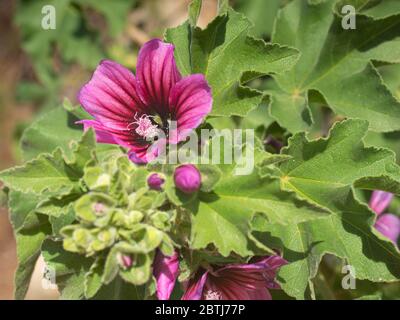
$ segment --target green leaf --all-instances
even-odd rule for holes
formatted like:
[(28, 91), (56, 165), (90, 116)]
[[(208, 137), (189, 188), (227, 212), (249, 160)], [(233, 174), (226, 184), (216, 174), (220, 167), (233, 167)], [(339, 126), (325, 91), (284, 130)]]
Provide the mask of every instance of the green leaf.
[(125, 280), (125, 281), (134, 285), (143, 285), (148, 282), (151, 276), (151, 265), (153, 261), (153, 255), (149, 254), (136, 254), (133, 258), (134, 264), (130, 268), (126, 269), (121, 269), (120, 274), (121, 278)]
[(336, 4), (336, 8), (337, 12), (341, 13), (341, 8), (346, 5), (352, 5), (356, 10), (357, 14), (359, 14), (371, 17), (375, 19), (383, 19), (400, 13), (400, 2), (396, 0), (386, 0), (382, 1), (370, 0), (341, 0)]
[(71, 149), (73, 141), (79, 141), (82, 135), (82, 130), (79, 125), (75, 124), (76, 119), (72, 114), (67, 112), (61, 108), (57, 108), (45, 114), (40, 117), (29, 127), (25, 130), (21, 140), (21, 144), (24, 160), (30, 160), (42, 153), (52, 153), (57, 147), (62, 149), (68, 157), (72, 155)]
[(268, 37), (272, 34), (273, 26), (275, 18), (278, 12), (279, 7), (281, 0), (254, 0), (250, 1), (246, 0), (235, 1), (235, 9), (247, 16), (254, 25), (252, 29), (251, 34), (259, 38)]
[(365, 138), (364, 140), (366, 144), (366, 146), (372, 146), (381, 147), (390, 149), (396, 153), (397, 162), (399, 163), (400, 161), (400, 132), (383, 133), (369, 132)]
[(202, 0), (192, 0), (189, 6), (189, 22), (191, 26), (196, 27), (198, 19), (199, 18), (202, 6)]
[(56, 281), (61, 294), (61, 299), (80, 299), (84, 298), (84, 286), (85, 274), (90, 271), (90, 267), (93, 263), (93, 258), (86, 258), (80, 255), (71, 253), (64, 250), (61, 241), (46, 240), (42, 246), (42, 254), (48, 267), (51, 268), (55, 271)]
[(119, 267), (118, 258), (119, 250), (114, 246), (109, 252), (106, 259), (105, 263), (104, 270), (102, 277), (102, 282), (106, 284), (110, 283), (114, 280), (117, 275), (119, 271)]
[(55, 192), (65, 188), (74, 189), (78, 187), (79, 175), (70, 166), (66, 164), (60, 149), (58, 149), (52, 154), (42, 154), (37, 158), (28, 162), (24, 165), (0, 172), (0, 178), (6, 185), (15, 190), (27, 193), (32, 193), (39, 194), (46, 190), (50, 192)]
[(203, 73), (212, 89), (213, 97), (213, 108), (211, 115), (223, 116), (230, 115), (238, 115), (243, 116), (260, 104), (263, 97), (262, 93), (244, 86), (241, 82), (243, 74), (250, 71), (258, 75), (285, 72), (298, 60), (298, 52), (293, 49), (276, 44), (266, 43), (262, 40), (257, 40), (249, 36), (251, 25), (250, 20), (230, 9), (224, 14), (219, 16), (204, 30), (198, 29), (192, 30), (187, 22), (174, 29), (168, 29), (164, 38), (175, 45), (175, 57), (180, 71), (185, 75), (196, 73)]
[(391, 65), (386, 65), (380, 66), (378, 70), (383, 79), (384, 82), (388, 87), (396, 98), (400, 101), (400, 79), (398, 75), (399, 75), (400, 71), (400, 64), (389, 64)]
[(308, 99), (310, 91), (315, 90), (321, 93), (329, 107), (337, 114), (352, 118), (359, 118), (369, 121), (371, 130), (381, 132), (388, 132), (400, 129), (400, 104), (383, 84), (381, 78), (371, 63), (372, 59), (392, 63), (399, 61), (400, 51), (400, 42), (395, 38), (400, 35), (398, 17), (394, 16), (383, 19), (377, 20), (364, 16), (357, 16), (357, 28), (353, 30), (345, 30), (342, 26), (341, 17), (335, 16), (332, 10), (334, 0), (328, 0), (317, 5), (312, 5), (300, 0), (295, 0), (282, 9), (277, 19), (273, 37), (273, 41), (299, 49), (302, 54), (300, 60), (293, 69), (284, 74), (275, 76), (276, 83), (268, 92), (272, 95), (270, 110), (272, 116), (278, 121), (280, 125), (292, 132), (297, 132), (309, 129), (312, 119), (309, 108)]
[(89, 299), (96, 295), (96, 294), (100, 289), (103, 285), (101, 281), (103, 273), (104, 273), (104, 260), (100, 258), (94, 262), (89, 271), (85, 276), (85, 277), (84, 287), (85, 297)]
[(0, 172), (0, 178), (6, 185), (15, 190), (27, 193), (31, 193), (40, 194), (44, 191), (51, 192), (66, 192), (66, 190), (79, 190), (79, 181), (83, 174), (83, 168), (94, 156), (93, 152), (95, 146), (94, 135), (94, 131), (90, 130), (85, 133), (80, 141), (73, 150), (71, 161), (65, 158), (62, 151), (58, 148), (51, 154), (42, 154), (36, 158), (26, 163), (22, 166), (12, 168), (8, 170)]
[[(326, 216), (327, 212), (296, 198), (292, 193), (281, 191), (277, 180), (266, 177), (260, 177), (256, 169), (250, 175), (235, 175), (235, 165), (220, 165), (220, 169), (223, 173), (220, 180), (211, 193), (201, 192), (196, 200), (189, 202), (186, 206), (192, 213), (191, 248), (196, 249), (206, 248), (209, 244), (213, 244), (223, 256), (227, 256), (232, 252), (245, 256), (251, 255), (251, 241), (247, 238), (250, 231), (250, 222), (255, 213), (262, 213), (271, 223), (292, 224), (311, 219), (316, 219)], [(269, 155), (257, 149), (255, 153), (255, 164), (261, 163), (268, 165), (280, 160), (274, 155)], [(274, 158), (269, 162), (265, 160), (269, 158)]]
[(17, 252), (18, 266), (15, 275), (15, 299), (20, 300), (24, 299), (28, 289), (30, 282), (38, 257), (39, 257), (42, 244), (45, 239), (51, 232), (51, 228), (46, 217), (41, 215), (37, 215), (33, 213), (28, 209), (25, 213), (26, 215), (30, 214), (34, 223), (19, 230), (16, 234)]
[(148, 295), (148, 285), (139, 286), (133, 285), (128, 283), (121, 279), (121, 277), (116, 277), (111, 283), (102, 287), (93, 299), (106, 300), (144, 300)]
[(93, 129), (90, 129), (84, 133), (79, 142), (75, 143), (74, 146), (72, 156), (70, 161), (67, 157), (67, 163), (81, 176), (83, 176), (85, 167), (88, 162), (95, 159), (95, 149), (96, 145), (95, 138), (95, 133)]
[(15, 231), (20, 230), (23, 226), (28, 215), (34, 212), (38, 202), (41, 200), (41, 196), (34, 194), (30, 194), (19, 192), (14, 190), (10, 190), (9, 195), (9, 199), (8, 206), (10, 210), (10, 216), (11, 222)]
[[(265, 223), (254, 228), (260, 233), (255, 238), (261, 237), (267, 246), (271, 246), (271, 239), (279, 239), (285, 256), (290, 263), (282, 268), (279, 274), (282, 286), (286, 293), (297, 298), (304, 298), (309, 279), (315, 277), (321, 258), (328, 252), (344, 259), (355, 268), (357, 278), (380, 282), (396, 281), (400, 275), (400, 255), (393, 244), (373, 229), (375, 216), (366, 205), (360, 203), (355, 196), (353, 185), (361, 184), (358, 187), (365, 187), (363, 179), (373, 178), (376, 185), (386, 186), (388, 191), (398, 191), (400, 180), (400, 170), (396, 164), (393, 152), (385, 149), (364, 148), (362, 140), (368, 129), (368, 122), (360, 120), (348, 120), (335, 125), (331, 131), (329, 138), (312, 141), (307, 140), (304, 133), (296, 135), (289, 140), (289, 147), (282, 152), (289, 155), (291, 159), (278, 165), (275, 175), (279, 178), (282, 189), (295, 193), (299, 198), (329, 210), (332, 214), (325, 218), (289, 225), (281, 225)], [(384, 184), (389, 177), (391, 184)]]
[[(318, 205), (322, 201), (328, 203), (333, 203), (332, 193), (338, 190), (348, 188), (353, 184), (364, 178), (373, 178), (388, 177), (398, 184), (400, 183), (400, 167), (395, 164), (395, 156), (393, 152), (387, 149), (365, 148), (362, 141), (368, 129), (368, 122), (360, 120), (348, 120), (336, 124), (331, 130), (329, 138), (312, 141), (307, 140), (304, 133), (297, 134), (289, 140), (290, 146), (282, 152), (293, 158), (279, 165), (278, 174), (283, 189), (297, 193), (298, 197)], [(396, 193), (398, 186), (394, 185), (383, 190)], [(314, 200), (313, 194), (318, 197)], [(326, 189), (326, 194), (322, 191)]]
[(218, 167), (213, 165), (209, 165), (201, 164), (197, 166), (201, 174), (201, 191), (208, 192), (210, 192), (215, 186), (219, 181), (221, 178), (222, 173)]

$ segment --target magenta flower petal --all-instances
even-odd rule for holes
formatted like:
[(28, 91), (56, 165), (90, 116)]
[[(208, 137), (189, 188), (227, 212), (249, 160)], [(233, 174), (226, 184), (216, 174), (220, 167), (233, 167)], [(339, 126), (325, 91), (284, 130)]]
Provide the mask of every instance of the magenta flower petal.
[(171, 89), (181, 78), (181, 76), (177, 68), (174, 57), (174, 46), (171, 44), (165, 43), (158, 39), (153, 39), (145, 44), (140, 50), (138, 57), (137, 70), (137, 78), (140, 84), (142, 96), (147, 105), (151, 108), (153, 112), (158, 113), (161, 117), (165, 117), (168, 113), (168, 101)]
[(369, 205), (372, 210), (378, 215), (379, 215), (384, 212), (384, 211), (390, 204), (393, 198), (393, 194), (391, 193), (386, 192), (382, 191), (374, 191), (372, 194)]
[(136, 113), (143, 113), (145, 109), (143, 103), (139, 97), (138, 90), (138, 85), (134, 75), (127, 69), (114, 61), (103, 60), (99, 65), (95, 71), (92, 78), (79, 92), (78, 99), (87, 112), (91, 114), (94, 118), (102, 123), (106, 127), (119, 130), (126, 130), (130, 122), (129, 119), (133, 119)]
[(95, 132), (96, 136), (96, 141), (100, 143), (117, 144), (118, 144), (114, 137), (109, 131), (107, 127), (105, 127), (99, 122), (95, 120), (84, 120), (76, 122), (84, 125), (84, 131), (86, 131), (90, 128), (93, 128)]
[(157, 283), (157, 296), (159, 300), (168, 300), (173, 290), (179, 270), (179, 264), (178, 253), (176, 252), (171, 256), (169, 257), (162, 254), (161, 251), (157, 251), (154, 261), (153, 269), (153, 273)]
[(208, 271), (200, 270), (195, 277), (191, 279), (182, 299), (187, 300), (201, 299), (210, 300), (269, 300), (272, 298), (267, 288), (277, 289), (280, 285), (275, 281), (277, 269), (288, 262), (279, 256), (273, 256), (264, 258), (253, 263), (243, 264), (231, 264), (221, 268), (215, 267)]
[[(182, 79), (177, 68), (174, 57), (174, 46), (156, 39), (150, 41), (143, 46), (139, 53), (137, 69), (137, 77), (127, 69), (119, 64), (111, 61), (102, 61), (95, 71), (91, 80), (80, 91), (78, 98), (84, 109), (93, 116), (95, 120), (85, 120), (81, 122), (86, 128), (91, 127), (95, 129), (98, 142), (118, 144), (129, 150), (128, 156), (134, 163), (145, 163), (153, 160), (165, 151), (166, 143), (176, 143), (185, 138), (189, 131), (197, 127), (211, 109), (212, 99), (210, 90), (203, 75), (194, 75)], [(177, 129), (172, 128), (173, 121), (177, 121)]]
[(208, 273), (208, 271), (204, 271), (204, 273), (200, 272), (196, 274), (196, 276), (189, 280), (189, 282), (187, 285), (184, 295), (182, 296), (182, 300), (201, 300), (203, 294), (203, 290), (207, 279)]
[(248, 294), (248, 300), (272, 300), (272, 297), (269, 291), (264, 289), (259, 289), (261, 290), (249, 291)]
[(185, 140), (187, 136), (193, 129), (198, 127), (206, 116), (212, 109), (212, 102), (211, 89), (208, 85), (204, 75), (200, 74), (196, 74), (184, 78), (174, 85), (170, 93), (169, 102), (171, 118), (177, 121), (177, 130), (170, 130), (170, 143), (177, 143), (180, 141)]
[(380, 216), (377, 220), (375, 224), (375, 228), (383, 235), (389, 239), (394, 243), (396, 244), (400, 234), (400, 217), (397, 216), (393, 214), (387, 213), (389, 214), (384, 214)]

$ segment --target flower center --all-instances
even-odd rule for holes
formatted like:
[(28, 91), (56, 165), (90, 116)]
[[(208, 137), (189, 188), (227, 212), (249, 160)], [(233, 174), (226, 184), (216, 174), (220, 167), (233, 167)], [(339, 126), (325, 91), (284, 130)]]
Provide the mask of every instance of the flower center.
[(98, 202), (96, 203), (95, 203), (93, 207), (94, 207), (94, 212), (95, 210), (96, 215), (102, 215), (104, 212), (106, 208), (103, 203)]
[(128, 129), (129, 129), (131, 125), (136, 125), (135, 132), (139, 135), (149, 140), (152, 139), (158, 135), (159, 131), (159, 129), (157, 125), (153, 124), (152, 120), (150, 118), (153, 116), (149, 116), (144, 114), (138, 118), (135, 114), (134, 120), (135, 119), (136, 120), (128, 125)]
[(205, 295), (205, 300), (222, 300), (222, 294), (218, 291), (208, 290)]

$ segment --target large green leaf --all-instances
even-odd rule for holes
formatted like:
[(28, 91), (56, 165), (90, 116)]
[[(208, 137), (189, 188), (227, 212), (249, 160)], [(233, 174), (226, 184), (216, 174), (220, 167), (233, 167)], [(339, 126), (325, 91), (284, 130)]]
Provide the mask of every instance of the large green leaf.
[(400, 104), (383, 84), (379, 75), (370, 61), (375, 60), (393, 63), (399, 61), (400, 53), (399, 28), (400, 20), (397, 15), (383, 19), (377, 20), (364, 16), (357, 16), (357, 28), (353, 30), (344, 30), (341, 19), (333, 14), (333, 0), (328, 0), (319, 4), (313, 5), (301, 0), (295, 0), (282, 9), (277, 19), (273, 40), (281, 44), (298, 48), (302, 54), (300, 60), (293, 69), (282, 75), (275, 76), (276, 84), (270, 89), (271, 99), (270, 113), (284, 127), (292, 132), (296, 132), (309, 129), (312, 121), (308, 103), (308, 95), (311, 90), (319, 91), (325, 99), (328, 106), (338, 114), (348, 117), (368, 120), (372, 131), (387, 132), (400, 129)]
[(336, 6), (338, 12), (341, 12), (341, 10), (345, 5), (349, 5), (353, 6), (356, 10), (357, 14), (365, 15), (371, 17), (375, 19), (380, 19), (395, 15), (400, 13), (400, 2), (396, 0), (339, 0)]
[(62, 149), (68, 157), (72, 155), (71, 148), (73, 141), (79, 141), (82, 135), (82, 127), (74, 123), (79, 120), (70, 113), (60, 107), (45, 114), (35, 121), (30, 127), (25, 130), (21, 140), (21, 144), (24, 160), (30, 160), (42, 153), (50, 153), (58, 147)]
[(47, 265), (54, 270), (57, 284), (61, 293), (61, 299), (84, 299), (84, 285), (85, 275), (89, 272), (90, 268), (94, 261), (92, 258), (86, 258), (80, 255), (71, 253), (64, 250), (61, 241), (53, 241), (49, 239), (43, 243), (41, 250), (42, 250), (42, 254)]
[(22, 166), (17, 167), (4, 171), (0, 173), (0, 178), (6, 185), (15, 190), (27, 193), (35, 193), (39, 194), (46, 190), (52, 192), (67, 188), (68, 189), (77, 188), (80, 176), (66, 163), (60, 149), (58, 149), (52, 154), (44, 154)]
[(293, 158), (278, 165), (277, 170), (272, 174), (279, 178), (283, 190), (291, 191), (304, 200), (329, 210), (332, 214), (324, 218), (286, 226), (266, 223), (256, 226), (256, 230), (266, 232), (258, 235), (267, 245), (271, 246), (270, 238), (275, 239), (284, 249), (285, 257), (292, 263), (282, 268), (280, 274), (283, 289), (289, 294), (297, 298), (304, 298), (309, 279), (315, 276), (323, 254), (330, 253), (347, 260), (355, 269), (357, 278), (378, 282), (397, 281), (400, 276), (400, 255), (393, 244), (372, 229), (375, 216), (364, 203), (362, 204), (355, 198), (353, 184), (362, 187), (369, 187), (368, 183), (359, 183), (373, 178), (375, 186), (380, 185), (383, 190), (399, 192), (400, 170), (396, 164), (393, 152), (385, 149), (367, 148), (363, 146), (362, 139), (368, 128), (367, 122), (359, 120), (349, 120), (338, 124), (332, 129), (329, 138), (312, 141), (307, 140), (304, 133), (296, 135), (290, 139), (289, 146), (284, 152)]
[(298, 52), (293, 49), (275, 44), (266, 43), (261, 40), (257, 40), (249, 36), (251, 24), (246, 17), (230, 9), (225, 14), (218, 16), (204, 31), (198, 28), (193, 29), (188, 22), (176, 28), (167, 30), (165, 37), (167, 41), (175, 44), (175, 57), (180, 71), (185, 75), (196, 73), (204, 73), (212, 89), (213, 99), (213, 106), (212, 115), (245, 115), (262, 101), (263, 94), (242, 85), (241, 80), (245, 72), (251, 72), (255, 77), (261, 74), (280, 73), (288, 69), (298, 60)]
[(0, 172), (0, 179), (9, 187), (15, 190), (25, 193), (32, 193), (39, 194), (46, 190), (48, 192), (57, 192), (69, 190), (79, 190), (79, 180), (83, 174), (83, 168), (87, 162), (91, 160), (94, 156), (95, 141), (94, 140), (94, 132), (89, 129), (83, 136), (80, 142), (73, 147), (72, 159), (66, 159), (62, 151), (58, 148), (51, 154), (42, 154), (36, 158), (26, 163), (22, 166), (12, 168), (8, 170)]
[(255, 0), (251, 1), (245, 0), (235, 1), (235, 6), (236, 10), (245, 14), (254, 25), (251, 32), (254, 36), (262, 38), (265, 37), (270, 37), (272, 33), (274, 21), (276, 16), (278, 12), (279, 6), (283, 1), (279, 0)]
[(42, 243), (51, 232), (51, 228), (48, 222), (47, 217), (27, 212), (31, 216), (28, 218), (29, 223), (15, 234), (16, 238), (18, 266), (15, 275), (15, 299), (24, 299), (30, 283), (31, 277), (35, 267), (38, 256), (39, 258)]
[(8, 197), (8, 206), (10, 213), (10, 219), (12, 224), (15, 231), (17, 231), (22, 228), (29, 214), (34, 212), (37, 205), (42, 199), (43, 201), (43, 196), (35, 194), (24, 193), (13, 190), (10, 190)]
[[(212, 243), (224, 257), (234, 252), (245, 257), (251, 254), (251, 242), (248, 237), (250, 230), (249, 224), (254, 214), (259, 212), (266, 216), (271, 223), (288, 224), (293, 224), (326, 216), (327, 212), (296, 198), (293, 194), (280, 190), (278, 181), (267, 177), (261, 178), (256, 169), (251, 174), (245, 175), (235, 175), (235, 165), (219, 165), (223, 174), (212, 193), (201, 193), (195, 201), (190, 202), (187, 206), (193, 214), (192, 220), (191, 241), (192, 248), (199, 249), (206, 247)], [(276, 161), (283, 161), (279, 156), (270, 155), (256, 148), (255, 153), (255, 164), (263, 163), (268, 166)]]

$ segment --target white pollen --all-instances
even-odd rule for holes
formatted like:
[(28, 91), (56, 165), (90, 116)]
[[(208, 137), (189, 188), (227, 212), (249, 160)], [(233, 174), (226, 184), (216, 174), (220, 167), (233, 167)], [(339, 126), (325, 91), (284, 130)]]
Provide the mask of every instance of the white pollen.
[(152, 139), (158, 135), (159, 131), (158, 126), (153, 124), (151, 120), (150, 121), (150, 116), (144, 114), (138, 118), (137, 119), (137, 115), (135, 115), (135, 121), (131, 123), (128, 125), (128, 129), (133, 125), (137, 125), (135, 132), (139, 135), (147, 139)]
[(205, 295), (205, 300), (222, 300), (222, 294), (218, 291), (208, 290)]

